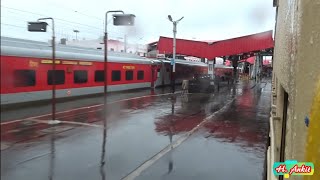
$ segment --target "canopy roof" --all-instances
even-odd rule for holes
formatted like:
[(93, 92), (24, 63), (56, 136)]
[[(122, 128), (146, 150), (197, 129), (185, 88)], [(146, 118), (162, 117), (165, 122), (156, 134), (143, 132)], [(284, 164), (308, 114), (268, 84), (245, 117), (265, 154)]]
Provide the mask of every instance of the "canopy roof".
[[(245, 36), (230, 39), (213, 42), (195, 41), (192, 40), (176, 39), (176, 53), (186, 55), (198, 57), (203, 58), (212, 59), (216, 57), (228, 56), (254, 52), (260, 51), (272, 48), (274, 47), (274, 42), (272, 36), (272, 30), (264, 32)], [(173, 39), (168, 37), (163, 37), (161, 36), (159, 40), (157, 48), (161, 54), (167, 54), (172, 53), (173, 49)]]

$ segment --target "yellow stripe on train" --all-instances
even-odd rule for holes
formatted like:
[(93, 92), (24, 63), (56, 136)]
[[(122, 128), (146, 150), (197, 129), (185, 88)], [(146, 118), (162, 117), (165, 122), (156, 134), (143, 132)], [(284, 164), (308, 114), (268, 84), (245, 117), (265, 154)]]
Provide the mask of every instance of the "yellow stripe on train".
[[(41, 60), (41, 63), (44, 64), (52, 64), (53, 61), (51, 60)], [(55, 59), (55, 64), (60, 64), (61, 62), (62, 61), (56, 60)]]
[(135, 69), (135, 66), (123, 66), (123, 69), (131, 69), (131, 70)]

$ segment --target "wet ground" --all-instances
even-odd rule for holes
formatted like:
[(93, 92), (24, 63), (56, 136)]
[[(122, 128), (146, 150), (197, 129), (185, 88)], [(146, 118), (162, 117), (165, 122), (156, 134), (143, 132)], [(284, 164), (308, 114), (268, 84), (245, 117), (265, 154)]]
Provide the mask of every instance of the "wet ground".
[[(51, 105), (49, 100), (44, 102), (35, 102), (35, 103), (18, 106), (5, 107), (0, 110), (2, 110), (1, 117), (1, 122), (19, 119), (28, 117), (41, 115), (46, 114), (51, 114)], [(128, 91), (116, 92), (109, 93), (107, 97), (107, 102), (110, 103), (132, 98), (153, 95), (171, 93), (171, 87), (166, 87), (164, 88), (157, 88), (152, 90), (148, 89), (140, 89)], [(56, 106), (57, 112), (71, 109), (84, 107), (87, 106), (92, 106), (104, 104), (103, 95), (95, 95), (91, 97), (72, 99), (74, 100), (57, 100), (57, 104)], [(181, 89), (181, 86), (176, 86), (176, 90), (178, 93)]]
[[(268, 119), (270, 111), (270, 83), (264, 82), (256, 85), (251, 82), (240, 82), (239, 85), (221, 88), (219, 93), (209, 94), (184, 94), (178, 93), (172, 98), (172, 94), (164, 94), (160, 91), (147, 94), (138, 94), (139, 98), (127, 97), (109, 101), (107, 108), (107, 134), (104, 135), (103, 111), (104, 107), (100, 104), (84, 100), (91, 106), (86, 108), (76, 107), (78, 109), (61, 112), (57, 117), (61, 122), (56, 125), (49, 125), (50, 114), (16, 121), (9, 121), (1, 123), (1, 179), (9, 180), (22, 179), (26, 180), (59, 179), (65, 180), (78, 179), (220, 179), (245, 179), (250, 180), (263, 179), (266, 144), (268, 133)], [(25, 115), (23, 110), (18, 110), (21, 114)]]

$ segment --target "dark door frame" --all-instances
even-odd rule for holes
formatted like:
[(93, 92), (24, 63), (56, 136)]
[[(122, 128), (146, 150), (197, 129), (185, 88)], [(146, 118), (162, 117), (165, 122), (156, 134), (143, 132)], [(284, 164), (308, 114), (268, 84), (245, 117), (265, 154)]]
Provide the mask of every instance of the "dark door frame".
[[(284, 91), (283, 107), (283, 111), (282, 126), (281, 140), (280, 155), (280, 162), (284, 162), (285, 160), (285, 153), (286, 137), (286, 132), (287, 118), (288, 102), (288, 93)], [(281, 174), (279, 177), (279, 180), (283, 180), (283, 176)]]

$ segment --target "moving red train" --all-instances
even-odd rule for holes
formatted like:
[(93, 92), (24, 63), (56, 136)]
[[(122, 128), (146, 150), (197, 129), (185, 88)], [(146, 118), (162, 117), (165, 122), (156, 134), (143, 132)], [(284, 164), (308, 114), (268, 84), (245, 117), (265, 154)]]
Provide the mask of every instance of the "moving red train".
[[(61, 45), (57, 45), (56, 52), (56, 70), (52, 71), (51, 47), (46, 43), (34, 41), (4, 37), (1, 37), (1, 105), (5, 105), (17, 103), (36, 101), (50, 99), (52, 91), (52, 84), (56, 83), (56, 97), (60, 98), (93, 94), (99, 93), (103, 92), (104, 81), (103, 50), (91, 49)], [(108, 88), (108, 92), (141, 88), (156, 87), (170, 84), (170, 61), (166, 60), (144, 58), (133, 54), (110, 52), (108, 58), (107, 80)], [(207, 73), (207, 64), (199, 62), (191, 62), (183, 60), (176, 60), (176, 83), (180, 83), (183, 79), (187, 79), (191, 78), (193, 74)], [(56, 76), (55, 82), (52, 81), (53, 72)]]

